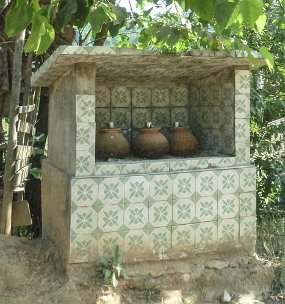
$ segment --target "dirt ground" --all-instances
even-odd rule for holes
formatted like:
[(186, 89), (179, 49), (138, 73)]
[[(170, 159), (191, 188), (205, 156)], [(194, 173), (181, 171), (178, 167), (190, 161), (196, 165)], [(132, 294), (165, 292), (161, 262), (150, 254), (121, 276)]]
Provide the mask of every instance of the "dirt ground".
[(261, 259), (256, 255), (249, 257), (234, 257), (218, 260), (213, 256), (206, 261), (201, 258), (179, 261), (132, 265), (126, 265), (129, 275), (128, 279), (120, 280), (119, 285), (116, 289), (103, 284), (102, 277), (96, 271), (95, 267), (72, 267), (67, 273), (63, 271), (58, 256), (56, 247), (50, 243), (42, 240), (30, 240), (23, 238), (0, 236), (0, 304), (7, 304), (90, 304), (185, 304), (212, 304), (221, 302), (220, 297), (226, 289), (232, 298), (229, 303), (249, 304), (260, 303), (285, 303), (274, 295), (271, 288), (274, 280), (274, 269), (267, 260)]

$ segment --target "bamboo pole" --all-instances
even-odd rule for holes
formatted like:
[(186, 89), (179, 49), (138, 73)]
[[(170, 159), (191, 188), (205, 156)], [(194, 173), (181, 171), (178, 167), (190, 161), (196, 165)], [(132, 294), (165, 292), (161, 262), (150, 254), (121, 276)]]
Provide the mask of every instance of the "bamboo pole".
[(13, 163), (15, 160), (15, 150), (17, 143), (17, 139), (16, 124), (18, 117), (16, 108), (20, 105), (19, 104), (21, 85), (21, 76), (22, 60), (23, 48), (25, 36), (25, 30), (23, 30), (17, 37), (15, 45), (15, 49), (13, 61), (13, 67), (12, 90), (10, 104), (10, 115), (8, 139), (8, 143), (5, 166), (3, 181), (4, 181), (4, 189), (2, 206), (1, 210), (0, 225), (0, 233), (11, 235), (12, 206), (13, 196), (13, 182), (12, 178), (14, 173), (13, 167)]

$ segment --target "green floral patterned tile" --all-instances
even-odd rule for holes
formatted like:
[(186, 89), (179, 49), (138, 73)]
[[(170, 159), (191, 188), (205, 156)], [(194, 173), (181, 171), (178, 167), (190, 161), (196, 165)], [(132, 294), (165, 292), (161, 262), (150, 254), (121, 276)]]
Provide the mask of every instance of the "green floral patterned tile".
[(124, 215), (124, 226), (127, 230), (140, 229), (146, 228), (146, 227), (148, 223), (148, 204), (146, 203), (137, 203), (135, 204), (131, 204), (127, 206), (125, 206)]
[(96, 108), (96, 126), (99, 130), (99, 128), (103, 128), (107, 127), (108, 122), (110, 122), (111, 118), (110, 112), (110, 108)]
[(100, 181), (99, 186), (99, 204), (108, 205), (115, 205), (119, 204), (124, 203), (124, 178), (110, 177), (108, 178), (100, 178), (99, 181)]
[(145, 162), (145, 172), (148, 173), (154, 173), (165, 172), (169, 172), (169, 161), (152, 161), (150, 160)]
[(134, 88), (132, 91), (132, 106), (135, 107), (150, 107), (151, 105), (151, 90), (147, 88)]
[(252, 216), (256, 214), (256, 192), (250, 192), (246, 193), (240, 193), (240, 215), (241, 217), (246, 216)]
[(152, 121), (155, 127), (169, 127), (171, 124), (170, 112), (170, 108), (153, 108), (152, 115)]
[(181, 126), (188, 126), (189, 123), (187, 122), (189, 121), (188, 114), (188, 108), (186, 107), (172, 107), (171, 110), (171, 125), (175, 124), (173, 123), (175, 122), (179, 122)]
[(151, 231), (150, 236), (150, 244), (152, 249), (152, 253), (157, 253), (162, 254), (168, 252), (171, 247), (171, 235), (170, 226), (169, 228), (165, 227), (158, 227), (160, 228), (155, 228)]
[(221, 108), (216, 106), (214, 107), (209, 108), (209, 119), (211, 128), (215, 128), (220, 129), (222, 125), (224, 120), (223, 119), (223, 111), (220, 109)]
[(170, 199), (172, 196), (172, 181), (168, 175), (164, 174), (160, 174), (158, 175), (152, 175), (150, 178), (150, 199), (153, 201), (158, 201), (162, 200), (162, 201)]
[(131, 108), (112, 108), (111, 113), (111, 119), (114, 123), (115, 127), (126, 129), (131, 128)]
[(149, 205), (149, 223), (154, 227), (161, 227), (170, 225), (172, 221), (172, 206), (171, 202), (167, 201), (159, 201), (157, 202), (150, 202)]
[(211, 104), (214, 106), (220, 106), (222, 103), (223, 96), (222, 95), (222, 90), (221, 86), (217, 85), (213, 85), (210, 87), (210, 91), (212, 92)]
[(242, 192), (251, 192), (256, 190), (256, 171), (255, 167), (247, 167), (249, 168), (240, 169), (240, 187)]
[(254, 216), (249, 216), (247, 217), (241, 217), (240, 220), (240, 237), (243, 238), (255, 238), (256, 236), (256, 217)]
[(149, 108), (133, 108), (132, 111), (132, 124), (133, 128), (138, 128), (136, 129), (143, 128), (145, 125), (145, 123), (151, 121), (151, 109)]
[(249, 165), (250, 163), (250, 147), (248, 144), (244, 143), (236, 143), (236, 165)]
[(235, 73), (235, 86), (236, 94), (250, 94), (250, 71), (248, 70), (236, 70)]
[(212, 143), (211, 150), (212, 150), (217, 153), (224, 153), (224, 151), (225, 141), (223, 136), (220, 130), (218, 129), (211, 129), (210, 136), (211, 138), (212, 136)]
[(202, 197), (196, 201), (196, 217), (198, 222), (203, 222), (215, 220), (217, 219), (217, 198), (213, 196), (210, 196), (206, 197)]
[(145, 255), (153, 253), (151, 251), (150, 245), (149, 230), (130, 230), (125, 234), (124, 239), (124, 256), (130, 258), (135, 261), (142, 259), (145, 259)]
[(143, 202), (148, 201), (149, 193), (149, 183), (146, 177), (144, 176), (134, 176), (130, 177), (126, 177), (124, 180), (125, 188), (125, 202), (126, 204)]
[(181, 250), (192, 251), (194, 250), (195, 238), (195, 231), (196, 225), (187, 224), (187, 225), (172, 226), (172, 248), (175, 250)]
[(123, 205), (104, 205), (98, 213), (98, 231), (107, 232), (112, 232), (121, 230), (123, 227), (124, 222), (123, 219), (124, 213), (123, 209)]
[(235, 193), (238, 189), (239, 185), (239, 173), (238, 169), (234, 170), (235, 169), (231, 169), (229, 170), (225, 170), (219, 171), (218, 184), (218, 190), (223, 194)]
[(228, 106), (224, 106), (222, 110), (223, 116), (223, 125), (225, 129), (234, 130), (235, 122), (235, 120), (234, 107)]
[(218, 231), (217, 226), (217, 221), (213, 221), (215, 222), (208, 222), (197, 224), (195, 232), (195, 248), (199, 249), (200, 248), (210, 248), (217, 243), (217, 235)]
[(187, 224), (191, 223), (196, 222), (196, 216), (195, 218), (196, 212), (196, 206), (194, 200), (193, 200), (189, 198), (187, 199), (183, 199), (173, 200), (173, 223), (178, 225), (183, 224)]
[(195, 159), (191, 160), (192, 166), (192, 168), (199, 169), (205, 169), (209, 167), (209, 164), (208, 159), (204, 158), (202, 159)]
[(173, 198), (191, 198), (192, 196), (195, 192), (195, 174), (193, 173), (180, 173), (178, 174), (174, 174), (173, 177)]
[(84, 179), (72, 179), (71, 182), (71, 201), (72, 207), (91, 207), (98, 198), (98, 179), (94, 178), (86, 178)]
[(98, 259), (98, 246), (97, 241), (95, 235), (89, 234), (91, 235), (77, 235), (71, 240), (70, 245), (70, 250), (69, 263), (73, 263), (96, 262)]
[(76, 124), (77, 128), (76, 133), (76, 150), (87, 150), (91, 148), (95, 143), (95, 137), (96, 123), (94, 122), (92, 123), (78, 123)]
[(240, 95), (242, 94), (237, 94), (239, 95), (235, 95), (235, 117), (238, 118), (250, 118), (250, 98), (249, 94), (245, 95), (246, 94)]
[(189, 91), (190, 96), (189, 97), (190, 101), (189, 99), (189, 105), (192, 106), (197, 106), (199, 104), (200, 96), (200, 92), (198, 87), (194, 85), (191, 85)]
[(235, 136), (236, 142), (245, 142), (249, 144), (250, 134), (250, 120), (248, 119), (236, 119), (235, 122)]
[(95, 95), (96, 107), (109, 107), (110, 105), (111, 98), (110, 97), (110, 90), (105, 86), (97, 86), (95, 90)]
[(174, 106), (179, 106), (179, 107), (183, 106), (187, 106), (188, 104), (188, 89), (183, 87), (175, 87), (177, 88), (173, 88), (171, 92), (171, 105)]
[(219, 196), (218, 203), (218, 218), (221, 219), (225, 219), (237, 217), (239, 216), (239, 199), (238, 195), (234, 194), (227, 194)]
[(76, 208), (72, 208), (71, 213), (71, 221), (70, 226), (71, 224), (71, 229), (77, 234), (83, 234), (81, 235), (91, 234), (97, 227), (97, 212), (91, 207), (80, 207)]
[(136, 161), (135, 163), (126, 163), (121, 165), (121, 174), (129, 175), (130, 174), (144, 174), (145, 172), (145, 163)]
[(76, 121), (79, 122), (95, 122), (95, 95), (76, 95)]
[(174, 159), (176, 160), (170, 160), (169, 163), (169, 167), (170, 171), (186, 171), (194, 168), (193, 163), (193, 161), (188, 159), (182, 160)]
[(130, 107), (131, 105), (131, 93), (130, 89), (127, 88), (122, 86), (118, 86), (118, 87), (113, 88), (111, 94), (111, 101), (112, 107)]
[(78, 176), (89, 176), (94, 174), (95, 164), (95, 150), (91, 151), (93, 150), (79, 151), (76, 151), (76, 171), (75, 175)]
[(169, 92), (169, 90), (167, 89), (153, 89), (152, 92), (152, 106), (157, 107), (166, 107), (170, 105)]
[(237, 242), (239, 238), (239, 219), (225, 219), (218, 221), (218, 238), (220, 242), (230, 242), (232, 245), (232, 242)]
[(200, 172), (202, 173), (197, 173), (196, 178), (196, 192), (201, 196), (210, 196), (216, 193), (217, 189), (217, 177), (214, 171), (206, 170), (208, 171)]
[(222, 87), (222, 96), (223, 102), (222, 102), (224, 106), (230, 106), (234, 105), (234, 95), (235, 97), (234, 86), (230, 83), (224, 83)]
[(114, 254), (114, 250), (117, 245), (122, 249), (123, 249), (124, 242), (123, 241), (123, 236), (121, 233), (117, 232), (111, 232), (107, 233), (97, 234), (98, 242), (98, 255), (99, 257), (105, 255), (112, 255)]
[(95, 166), (95, 175), (98, 176), (109, 176), (118, 175), (121, 173), (120, 169), (120, 165), (118, 164), (99, 163), (97, 162)]
[(200, 105), (204, 107), (208, 106), (210, 104), (210, 100), (208, 92), (208, 90), (207, 86), (201, 86), (200, 89)]

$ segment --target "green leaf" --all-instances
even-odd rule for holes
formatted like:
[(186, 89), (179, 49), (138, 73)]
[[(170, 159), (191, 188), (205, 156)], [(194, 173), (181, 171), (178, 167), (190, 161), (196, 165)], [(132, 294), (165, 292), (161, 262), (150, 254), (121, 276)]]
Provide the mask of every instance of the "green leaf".
[(201, 19), (209, 22), (213, 19), (214, 9), (214, 0), (202, 0), (204, 1), (198, 0), (189, 0), (190, 3), (189, 4), (190, 9), (196, 13)]
[(64, 0), (60, 2), (55, 20), (59, 27), (61, 28), (66, 26), (72, 18), (73, 14), (77, 12), (77, 0)]
[(172, 31), (171, 32), (169, 38), (167, 40), (167, 44), (171, 46), (171, 45), (175, 45), (179, 40), (181, 35), (180, 36), (180, 31), (178, 29), (174, 28), (170, 30)]
[(257, 20), (263, 13), (263, 1), (261, 0), (241, 0), (239, 4), (239, 7), (243, 21), (247, 24), (252, 28), (253, 28)]
[(41, 40), (37, 50), (36, 51), (37, 55), (43, 54), (51, 45), (53, 42), (55, 37), (55, 33), (54, 29), (51, 24), (47, 23), (49, 22), (47, 20), (45, 23), (45, 30), (46, 30), (45, 34), (41, 36)]
[(258, 19), (256, 21), (256, 26), (259, 32), (262, 33), (263, 30), (266, 24), (266, 18), (267, 20), (266, 14), (261, 14), (263, 15), (260, 15)]
[(102, 28), (103, 24), (107, 23), (110, 21), (109, 17), (106, 13), (104, 9), (101, 7), (96, 8), (98, 9), (93, 10), (90, 14), (90, 24), (93, 32), (96, 33), (100, 32), (101, 28)]
[(237, 8), (238, 1), (236, 0), (230, 1), (232, 0), (217, 0), (215, 5), (214, 12), (214, 17), (220, 30), (221, 31), (226, 28), (230, 26), (236, 19), (237, 15), (239, 14), (239, 10)]
[(30, 169), (30, 174), (37, 179), (41, 179), (42, 178), (41, 169), (39, 168), (34, 168)]
[(171, 29), (169, 25), (164, 25), (166, 26), (159, 26), (159, 28), (156, 34), (157, 40), (157, 42), (166, 41), (171, 33)]
[(11, 7), (5, 17), (5, 31), (9, 38), (17, 35), (18, 33), (27, 28), (32, 21), (33, 13), (33, 8), (29, 5), (27, 4), (25, 0), (16, 0)]
[(128, 14), (126, 10), (126, 8), (114, 5), (111, 5), (112, 10), (113, 12), (116, 16), (116, 21), (112, 22), (115, 24), (120, 24), (124, 23), (128, 16)]
[(112, 37), (116, 37), (114, 36), (118, 35), (120, 29), (122, 28), (123, 24), (117, 24), (115, 25), (112, 23), (109, 28), (109, 32), (111, 36)]
[(112, 271), (109, 269), (104, 269), (104, 280), (106, 283), (110, 283), (112, 274)]
[(269, 49), (263, 46), (259, 48), (259, 50), (265, 60), (267, 65), (271, 72), (274, 70), (274, 59), (272, 55), (268, 50)]
[(72, 15), (71, 22), (74, 25), (79, 27), (80, 28), (84, 27), (85, 23), (86, 25), (86, 20), (89, 14), (90, 4), (88, 0), (77, 0), (77, 11)]

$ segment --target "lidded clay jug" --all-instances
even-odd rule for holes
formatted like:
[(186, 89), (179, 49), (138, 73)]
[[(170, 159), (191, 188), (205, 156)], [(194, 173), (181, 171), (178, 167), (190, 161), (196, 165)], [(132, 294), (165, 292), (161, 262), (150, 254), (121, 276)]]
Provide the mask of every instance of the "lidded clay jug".
[(170, 137), (170, 154), (174, 156), (186, 156), (198, 152), (200, 147), (198, 142), (195, 136), (190, 131), (188, 126), (179, 126), (179, 123), (175, 123), (175, 125), (172, 129), (172, 131)]
[(128, 156), (130, 152), (130, 146), (128, 140), (124, 136), (121, 130), (121, 128), (117, 128), (113, 127), (113, 123), (111, 121), (108, 128), (100, 128), (98, 133), (96, 137), (96, 158), (106, 160), (109, 158), (124, 158)]
[(169, 151), (169, 144), (167, 138), (160, 132), (160, 128), (153, 127), (151, 123), (146, 123), (146, 127), (139, 130), (139, 132), (135, 138), (133, 142), (133, 149), (134, 155), (139, 157), (146, 158), (158, 158), (163, 155), (167, 154)]

